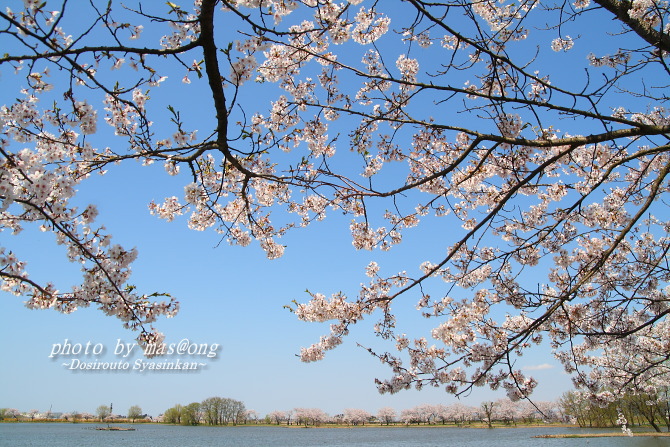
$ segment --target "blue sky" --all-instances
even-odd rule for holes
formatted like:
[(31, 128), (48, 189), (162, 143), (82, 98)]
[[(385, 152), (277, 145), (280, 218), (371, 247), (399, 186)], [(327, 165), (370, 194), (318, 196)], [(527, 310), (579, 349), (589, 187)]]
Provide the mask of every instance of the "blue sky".
[[(140, 250), (131, 281), (141, 292), (168, 291), (181, 302), (181, 310), (175, 319), (159, 319), (157, 326), (172, 344), (187, 339), (198, 344), (221, 344), (216, 359), (205, 359), (206, 366), (198, 372), (72, 372), (62, 365), (69, 359), (49, 357), (55, 343), (102, 344), (107, 352), (90, 360), (118, 361), (113, 351), (118, 341), (130, 344), (136, 335), (122, 328), (120, 322), (89, 307), (66, 316), (50, 310), (32, 311), (24, 307), (22, 299), (0, 292), (0, 354), (4, 366), (0, 372), (0, 407), (43, 410), (93, 412), (98, 405), (111, 403), (120, 414), (135, 404), (155, 416), (177, 403), (185, 404), (212, 396), (232, 397), (261, 414), (298, 407), (318, 407), (333, 415), (347, 408), (362, 408), (375, 413), (381, 406), (391, 406), (399, 410), (423, 403), (452, 403), (456, 399), (439, 389), (412, 390), (390, 396), (377, 394), (373, 378), (387, 378), (391, 371), (355, 344), (381, 346), (372, 334), (373, 318), (354, 327), (344, 345), (328, 353), (325, 360), (312, 364), (301, 363), (295, 354), (328, 332), (327, 325), (302, 323), (283, 306), (294, 300), (307, 301), (306, 289), (328, 295), (340, 291), (356, 296), (360, 282), (366, 282), (364, 267), (372, 260), (379, 261), (383, 273), (392, 274), (405, 269), (414, 275), (422, 261), (441, 259), (448, 244), (439, 237), (459, 230), (459, 223), (451, 219), (434, 220), (404, 233), (404, 242), (387, 253), (354, 251), (349, 232), (349, 218), (333, 212), (322, 222), (292, 232), (280, 241), (288, 247), (283, 258), (269, 262), (258, 245), (245, 248), (227, 246), (216, 233), (188, 231), (184, 218), (170, 224), (148, 214), (147, 203), (173, 195), (181, 196), (186, 179), (167, 176), (158, 164), (145, 168), (133, 162), (110, 168), (108, 175), (93, 177), (81, 185), (77, 199), (80, 204), (95, 203), (100, 211), (97, 221), (104, 224), (117, 243)], [(53, 235), (28, 228), (18, 238), (1, 232), (2, 245), (14, 250), (21, 259), (27, 260), (31, 279), (55, 281), (62, 291), (79, 281), (78, 267), (64, 261), (62, 248), (55, 245)], [(195, 82), (188, 87), (180, 82), (183, 73), (167, 73), (171, 76), (156, 93), (156, 107), (179, 103), (189, 126), (207, 129), (213, 117), (205, 115), (210, 100)], [(553, 400), (571, 388), (570, 380), (544, 347), (520, 358), (517, 365), (541, 381), (534, 397), (538, 400)], [(400, 310), (399, 331), (414, 336), (429, 336), (429, 325), (413, 310), (418, 297), (413, 294), (394, 306)], [(473, 405), (505, 395), (478, 389), (461, 401)], [(2, 72), (5, 94), (0, 93), (0, 104), (14, 98), (12, 75)], [(263, 95), (244, 98), (250, 111)], [(96, 142), (101, 145), (121, 144), (102, 135)], [(156, 128), (171, 135), (172, 129), (158, 124)], [(143, 357), (136, 354), (128, 359), (131, 363)]]
[[(65, 316), (52, 310), (36, 311), (23, 307), (22, 299), (4, 293), (0, 301), (2, 370), (0, 374), (0, 407), (47, 410), (53, 405), (53, 411), (94, 411), (97, 406), (111, 401), (120, 413), (132, 405), (140, 405), (148, 414), (157, 415), (176, 403), (188, 403), (212, 396), (234, 397), (261, 414), (298, 407), (318, 407), (334, 415), (347, 408), (363, 408), (372, 412), (387, 404), (399, 410), (423, 403), (454, 403), (455, 398), (437, 389), (412, 390), (393, 395), (378, 395), (372, 379), (388, 377), (390, 371), (355, 343), (375, 344), (371, 329), (374, 319), (355, 327), (347, 341), (316, 364), (301, 363), (295, 354), (327, 332), (327, 326), (300, 322), (282, 305), (308, 299), (305, 289), (329, 294), (342, 290), (354, 295), (358, 284), (365, 281), (364, 268), (371, 259), (384, 259), (379, 253), (356, 252), (351, 245), (347, 227), (336, 214), (320, 224), (292, 233), (283, 242), (289, 246), (283, 258), (269, 262), (257, 246), (242, 248), (223, 244), (215, 249), (219, 236), (210, 232), (201, 233), (188, 230), (183, 222), (166, 223), (148, 214), (145, 203), (160, 196), (161, 170), (130, 165), (91, 181), (80, 197), (99, 204), (99, 221), (105, 223), (117, 242), (139, 248), (131, 282), (144, 292), (168, 291), (181, 301), (181, 312), (173, 319), (160, 319), (156, 325), (167, 334), (166, 343), (177, 343), (183, 339), (199, 344), (221, 344), (216, 360), (203, 359), (207, 366), (199, 372), (154, 372), (124, 371), (116, 372), (70, 371), (64, 365), (68, 358), (49, 358), (54, 344), (79, 343), (103, 344), (107, 352), (91, 359), (112, 362), (121, 358), (112, 354), (118, 342), (132, 343), (134, 334), (122, 328), (120, 322), (89, 307)], [(3, 241), (29, 260), (30, 277), (77, 281), (77, 267), (64, 262), (49, 233), (28, 230), (19, 238), (3, 236)], [(519, 365), (525, 368), (548, 364), (553, 368), (533, 372), (541, 382), (536, 399), (551, 401), (570, 388), (569, 380), (546, 352), (520, 359)], [(382, 266), (422, 257), (411, 244), (423, 238), (420, 230), (407, 234), (408, 240), (391, 252)], [(408, 334), (426, 325), (409, 307), (399, 322)], [(479, 389), (463, 401), (476, 406), (484, 399), (494, 399), (505, 395)], [(128, 360), (132, 363), (143, 356), (134, 354)], [(91, 361), (82, 355), (71, 357)]]

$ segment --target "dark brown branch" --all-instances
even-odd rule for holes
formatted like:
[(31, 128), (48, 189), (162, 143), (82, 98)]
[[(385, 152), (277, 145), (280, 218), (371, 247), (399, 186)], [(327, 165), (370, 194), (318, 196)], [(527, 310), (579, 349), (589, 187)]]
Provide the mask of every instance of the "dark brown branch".
[(595, 0), (595, 2), (613, 14), (639, 36), (651, 45), (665, 52), (670, 52), (670, 35), (660, 32), (629, 15), (629, 11), (632, 6), (632, 2), (627, 0)]

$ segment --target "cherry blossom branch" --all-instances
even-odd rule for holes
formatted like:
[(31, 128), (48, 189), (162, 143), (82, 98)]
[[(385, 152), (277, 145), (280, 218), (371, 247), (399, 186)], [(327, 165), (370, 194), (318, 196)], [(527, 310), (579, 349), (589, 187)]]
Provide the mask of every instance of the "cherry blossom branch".
[(647, 23), (640, 19), (633, 16), (631, 12), (634, 6), (632, 1), (626, 0), (593, 0), (598, 4), (613, 14), (616, 18), (624, 23), (638, 35), (653, 47), (666, 52), (670, 52), (670, 36), (665, 32), (659, 32)]

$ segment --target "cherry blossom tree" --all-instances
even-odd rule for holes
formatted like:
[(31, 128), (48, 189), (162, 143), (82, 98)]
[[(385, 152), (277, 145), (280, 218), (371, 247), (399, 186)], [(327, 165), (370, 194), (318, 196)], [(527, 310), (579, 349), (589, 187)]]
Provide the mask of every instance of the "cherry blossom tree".
[[(538, 408), (542, 408), (539, 402), (532, 402), (525, 401), (518, 403), (518, 408), (517, 413), (518, 417), (522, 419), (525, 423), (529, 424), (535, 422), (537, 419), (543, 417), (538, 410)], [(544, 413), (544, 410), (541, 411)]]
[(452, 414), (452, 410), (447, 406), (441, 404), (435, 405), (436, 416), (436, 420), (438, 420), (444, 425), (449, 421), (453, 419)]
[(247, 410), (245, 414), (245, 423), (249, 421), (253, 421), (254, 423), (258, 423), (259, 417), (259, 413), (254, 410)]
[(383, 407), (378, 410), (377, 414), (377, 418), (382, 424), (389, 425), (396, 420), (397, 414), (395, 410), (391, 407)]
[(298, 424), (303, 424), (306, 426), (310, 425), (317, 426), (327, 421), (329, 416), (322, 410), (317, 408), (295, 408), (295, 419)]
[[(216, 231), (232, 245), (258, 245), (271, 258), (279, 258), (286, 248), (280, 240), (288, 231), (313, 224), (336, 212), (349, 216), (353, 248), (379, 251), (379, 260), (364, 267), (370, 281), (356, 293), (314, 294), (293, 309), (300, 320), (331, 323), (329, 333), (300, 353), (304, 361), (317, 361), (346, 338), (351, 326), (376, 315), (375, 334), (389, 342), (388, 350), (367, 349), (391, 368), (391, 377), (376, 380), (381, 393), (434, 385), (458, 396), (476, 386), (502, 387), (513, 400), (530, 396), (537, 382), (515, 368), (515, 357), (536, 346), (549, 346), (579, 387), (595, 401), (611, 402), (619, 391), (653, 394), (670, 380), (669, 221), (667, 210), (670, 123), (666, 106), (670, 23), (667, 4), (659, 0), (481, 1), (428, 2), (420, 0), (195, 0), (193, 4), (133, 1), (46, 2), (10, 1), (0, 13), (0, 70), (10, 92), (0, 111), (0, 230), (19, 236), (28, 226), (52, 233), (69, 261), (81, 266), (82, 283), (70, 289), (31, 278), (24, 260), (0, 246), (0, 289), (27, 298), (27, 306), (68, 312), (93, 304), (139, 333), (139, 343), (160, 342), (162, 335), (151, 326), (159, 316), (174, 316), (179, 304), (165, 292), (139, 291), (131, 282), (131, 266), (138, 252), (117, 244), (97, 220), (97, 207), (77, 203), (76, 194), (92, 175), (132, 161), (163, 164), (167, 173), (184, 180), (184, 194), (148, 205), (151, 213), (169, 221), (183, 217), (190, 229)], [(384, 255), (418, 227), (434, 233), (420, 265), (384, 267)], [(212, 121), (189, 120), (189, 104), (173, 104), (167, 84), (175, 79), (203, 88)], [(434, 326), (425, 333), (407, 335), (397, 328), (402, 320), (394, 309), (409, 300)]]
[(408, 425), (416, 423), (418, 426), (423, 420), (423, 416), (420, 411), (420, 407), (411, 407), (413, 408), (403, 409), (400, 415), (400, 420), (403, 424)]
[(481, 409), (481, 417), (483, 422), (486, 422), (488, 428), (492, 428), (492, 423), (494, 419), (498, 417), (497, 411), (498, 413), (498, 402), (486, 401), (481, 403), (480, 407)]
[(272, 422), (278, 425), (280, 425), (283, 421), (287, 420), (287, 416), (285, 412), (280, 410), (276, 410), (269, 413), (268, 413), (266, 417)]
[(478, 411), (473, 407), (468, 406), (458, 402), (450, 404), (447, 408), (451, 419), (456, 426), (461, 425), (471, 421), (475, 418), (475, 413)]
[(9, 408), (7, 409), (2, 409), (2, 415), (3, 419), (13, 418), (17, 420), (18, 420), (21, 415), (21, 412), (17, 409), (13, 408)]
[(420, 414), (423, 420), (428, 424), (432, 424), (436, 423), (436, 421), (440, 412), (440, 405), (424, 404), (417, 407)]
[(80, 413), (76, 412), (73, 413), (73, 418), (77, 418), (78, 417), (87, 421), (90, 420), (92, 420), (96, 417), (92, 414), (87, 412)]
[(295, 410), (291, 409), (284, 412), (285, 413), (286, 425), (291, 425), (291, 421), (293, 416), (295, 412)]
[(495, 402), (496, 408), (496, 414), (503, 422), (508, 423), (516, 424), (516, 419), (520, 416), (521, 412), (521, 405), (527, 402), (514, 402), (508, 398), (499, 399)]
[(356, 425), (366, 425), (364, 424), (370, 420), (371, 414), (365, 410), (361, 409), (349, 408), (344, 410), (344, 420), (347, 424)]
[(533, 402), (535, 407), (537, 407), (538, 411), (538, 415), (542, 417), (543, 422), (553, 422), (560, 421), (562, 418), (560, 414), (559, 406), (557, 401), (537, 401)]

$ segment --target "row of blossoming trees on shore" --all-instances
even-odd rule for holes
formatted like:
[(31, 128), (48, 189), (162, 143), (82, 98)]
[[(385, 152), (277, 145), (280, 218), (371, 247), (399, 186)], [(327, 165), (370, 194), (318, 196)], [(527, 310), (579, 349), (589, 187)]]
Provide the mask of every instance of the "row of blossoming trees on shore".
[(508, 399), (502, 399), (495, 401), (483, 402), (480, 407), (470, 406), (460, 403), (454, 403), (449, 405), (437, 404), (422, 404), (398, 412), (392, 407), (382, 407), (375, 414), (362, 409), (347, 408), (342, 413), (330, 416), (318, 408), (297, 408), (287, 411), (273, 411), (266, 416), (266, 422), (275, 424), (300, 425), (316, 425), (327, 424), (350, 425), (364, 425), (368, 424), (389, 425), (403, 424), (408, 425), (452, 425), (461, 426), (476, 423), (484, 423), (490, 425), (495, 421), (511, 424), (521, 421), (530, 423), (545, 419), (558, 422), (563, 417), (560, 410), (554, 402), (536, 402), (537, 408), (528, 402), (513, 402)]
[(379, 409), (375, 414), (363, 409), (347, 408), (341, 413), (331, 416), (321, 409), (299, 407), (285, 411), (277, 410), (270, 412), (263, 418), (255, 410), (246, 410), (243, 403), (232, 399), (216, 397), (207, 399), (201, 403), (196, 402), (186, 405), (175, 405), (157, 419), (162, 422), (185, 425), (232, 425), (260, 423), (279, 425), (293, 425), (316, 426), (328, 424), (361, 426), (371, 424), (379, 425), (412, 424), (421, 425), (448, 424), (460, 426), (475, 423), (485, 423), (491, 426), (494, 421), (514, 424), (518, 421), (529, 423), (540, 421), (549, 421), (556, 422), (564, 419), (562, 410), (555, 402), (513, 402), (509, 399), (500, 399), (496, 401), (484, 402), (478, 407), (455, 403), (449, 405), (437, 404), (423, 404), (398, 412), (393, 408), (387, 406)]
[(57, 419), (70, 422), (102, 420), (113, 421), (117, 420), (152, 421), (182, 425), (227, 425), (258, 424), (318, 426), (328, 424), (357, 426), (370, 425), (445, 425), (466, 426), (474, 424), (483, 424), (487, 426), (544, 423), (566, 423), (587, 427), (608, 427), (621, 425), (623, 419), (629, 427), (650, 426), (657, 431), (670, 430), (670, 388), (653, 395), (631, 394), (613, 404), (597, 405), (583, 393), (573, 391), (567, 392), (555, 402), (514, 402), (507, 398), (482, 402), (479, 407), (466, 405), (458, 402), (447, 405), (439, 404), (425, 404), (398, 411), (388, 406), (380, 408), (375, 414), (362, 409), (348, 408), (341, 413), (331, 416), (319, 408), (296, 408), (285, 411), (275, 410), (262, 417), (255, 410), (247, 410), (243, 402), (228, 398), (212, 397), (186, 405), (176, 404), (155, 419), (142, 413), (141, 407), (135, 406), (130, 408), (126, 416), (99, 413), (103, 405), (96, 410), (97, 416), (83, 412), (41, 412), (37, 410), (22, 412), (16, 409), (0, 408), (0, 420), (8, 421)]
[(343, 412), (331, 416), (321, 409), (300, 407), (285, 411), (277, 410), (270, 412), (263, 419), (255, 410), (246, 410), (243, 403), (232, 399), (216, 397), (185, 405), (175, 405), (158, 418), (162, 422), (185, 425), (222, 425), (259, 424), (318, 426), (328, 424), (359, 426), (372, 424), (377, 425), (446, 425), (465, 426), (475, 424), (483, 424), (489, 427), (502, 424), (507, 425), (542, 423), (568, 423), (586, 427), (599, 427), (620, 426), (623, 419), (629, 427), (648, 425), (661, 432), (664, 424), (670, 432), (670, 391), (667, 389), (655, 395), (629, 395), (616, 403), (595, 404), (585, 394), (572, 391), (566, 393), (555, 402), (542, 401), (534, 402), (527, 401), (515, 402), (507, 398), (483, 402), (478, 406), (471, 406), (458, 402), (447, 405), (439, 404), (423, 404), (399, 411), (387, 406), (373, 413), (357, 408), (347, 408)]

